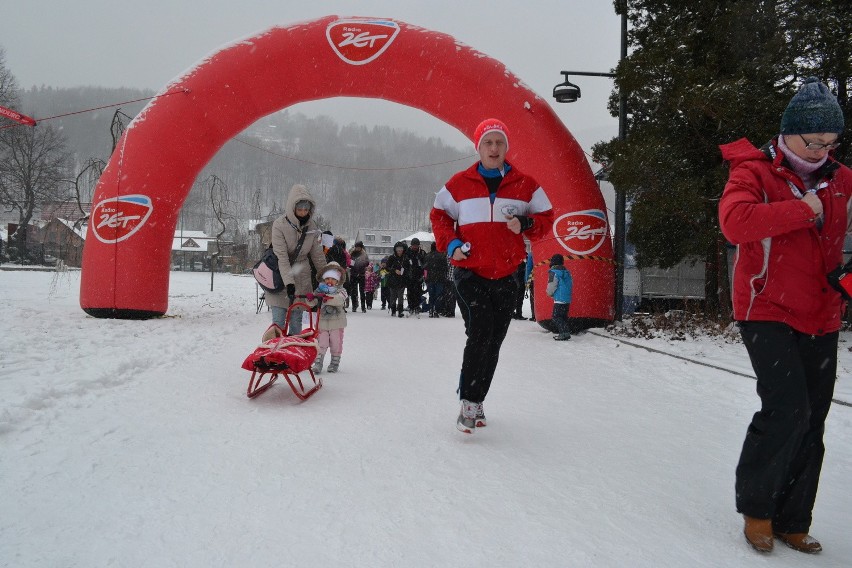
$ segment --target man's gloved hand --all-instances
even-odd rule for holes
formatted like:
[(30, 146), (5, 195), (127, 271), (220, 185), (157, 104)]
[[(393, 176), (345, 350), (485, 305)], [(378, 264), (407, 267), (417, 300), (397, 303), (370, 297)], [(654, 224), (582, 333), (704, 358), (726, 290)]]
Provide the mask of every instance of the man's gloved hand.
[(293, 284), (287, 284), (286, 286), (286, 290), (289, 301), (291, 305), (294, 303), (295, 299), (295, 285)]
[(506, 215), (507, 221), (507, 226), (511, 232), (518, 234), (529, 229), (533, 226), (534, 221), (532, 217), (520, 215)]
[(514, 216), (519, 220), (520, 224), (520, 228), (521, 232), (523, 232), (529, 229), (533, 226), (534, 222), (532, 217), (520, 215)]

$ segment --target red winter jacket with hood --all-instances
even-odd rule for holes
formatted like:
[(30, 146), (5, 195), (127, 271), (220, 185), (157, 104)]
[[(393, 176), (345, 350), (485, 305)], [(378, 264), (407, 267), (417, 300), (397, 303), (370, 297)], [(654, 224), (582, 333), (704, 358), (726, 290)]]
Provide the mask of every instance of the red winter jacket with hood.
[(741, 321), (772, 321), (785, 323), (801, 333), (823, 335), (840, 329), (841, 297), (828, 283), (826, 275), (843, 262), (842, 250), (847, 227), (847, 203), (852, 192), (852, 171), (830, 158), (818, 172), (817, 195), (822, 202), (824, 213), (821, 229), (810, 207), (799, 199), (807, 189), (785, 160), (776, 138), (759, 150), (744, 138), (720, 147), (724, 159), (730, 163), (730, 175), (719, 205), (720, 226), (724, 236), (738, 248), (732, 277), (734, 285), (733, 297), (734, 319)]
[[(495, 200), (491, 203), (489, 190), (479, 171), (477, 162), (467, 169), (454, 175), (437, 194), (430, 218), (438, 250), (445, 251), (454, 239), (471, 243), (471, 255), (463, 261), (451, 260), (451, 264), (468, 269), (487, 279), (499, 279), (512, 274), (527, 257), (524, 238), (535, 241), (548, 234), (552, 229), (554, 213), (551, 204), (544, 191), (534, 179), (521, 173), (512, 165), (497, 189)], [(519, 215), (531, 217), (534, 221), (532, 228), (515, 235), (508, 229), (506, 215)]]

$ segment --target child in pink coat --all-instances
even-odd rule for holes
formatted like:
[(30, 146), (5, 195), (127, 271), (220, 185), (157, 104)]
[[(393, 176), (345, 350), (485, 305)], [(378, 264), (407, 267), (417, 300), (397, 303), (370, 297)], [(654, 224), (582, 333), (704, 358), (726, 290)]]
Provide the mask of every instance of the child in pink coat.
[(371, 310), (376, 290), (379, 288), (380, 281), (379, 276), (376, 272), (373, 264), (371, 263), (366, 267), (365, 276), (365, 283), (364, 287), (365, 291), (367, 309)]

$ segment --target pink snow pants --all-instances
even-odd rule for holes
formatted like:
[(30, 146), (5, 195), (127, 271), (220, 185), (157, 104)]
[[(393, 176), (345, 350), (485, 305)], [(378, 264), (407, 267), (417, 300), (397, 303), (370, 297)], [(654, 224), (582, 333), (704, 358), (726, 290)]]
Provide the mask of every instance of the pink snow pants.
[(318, 337), (318, 342), (319, 346), (318, 353), (322, 357), (329, 348), (332, 356), (338, 356), (342, 355), (344, 332), (344, 328), (342, 328), (324, 331), (320, 331)]

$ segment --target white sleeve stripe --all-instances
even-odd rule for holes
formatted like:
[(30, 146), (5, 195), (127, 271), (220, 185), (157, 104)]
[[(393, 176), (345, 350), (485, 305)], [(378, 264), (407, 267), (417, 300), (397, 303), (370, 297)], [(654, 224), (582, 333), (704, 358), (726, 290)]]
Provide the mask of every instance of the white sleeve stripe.
[(445, 211), (450, 217), (457, 220), (459, 213), (459, 204), (455, 200), (447, 188), (444, 185), (436, 195), (433, 208)]
[(534, 193), (530, 201), (530, 214), (534, 214), (543, 212), (552, 209), (552, 205), (542, 187), (538, 187)]

